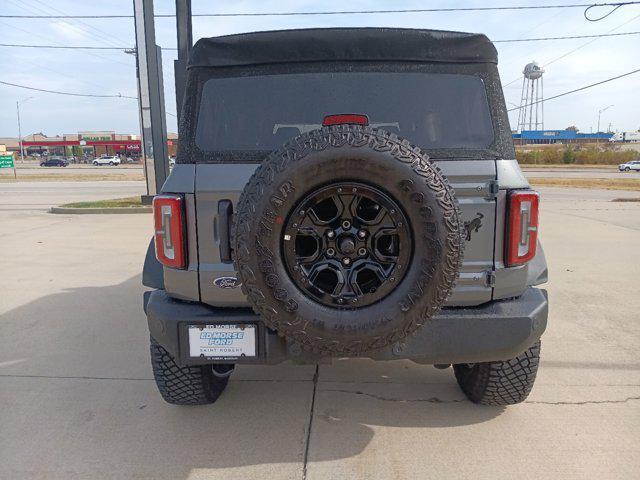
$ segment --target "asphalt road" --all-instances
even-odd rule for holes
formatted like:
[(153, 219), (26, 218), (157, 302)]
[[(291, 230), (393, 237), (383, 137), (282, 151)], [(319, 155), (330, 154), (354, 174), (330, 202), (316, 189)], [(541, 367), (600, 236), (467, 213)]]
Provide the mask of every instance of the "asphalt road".
[[(124, 174), (139, 175), (143, 175), (143, 166), (135, 164), (126, 164), (119, 166), (99, 166), (80, 164), (72, 164), (66, 167), (41, 167), (35, 163), (26, 163), (21, 165), (19, 161), (16, 163), (18, 176), (39, 175), (47, 174), (54, 175), (107, 175)], [(13, 169), (2, 169), (0, 174), (9, 176), (13, 176)]]
[(4, 210), (11, 211), (46, 211), (52, 206), (78, 201), (110, 199), (134, 196), (145, 193), (145, 183), (138, 181), (89, 181), (85, 182), (32, 182), (0, 183), (0, 212)]
[[(44, 209), (52, 202), (76, 200), (87, 185), (38, 185), (27, 188), (0, 184), (0, 239), (2, 250), (0, 317), (0, 478), (5, 479), (304, 479), (446, 479), (631, 479), (640, 478), (640, 337), (637, 247), (640, 243), (640, 203), (611, 203), (612, 197), (635, 196), (633, 192), (543, 189), (541, 235), (550, 268), (551, 317), (543, 342), (543, 359), (536, 386), (526, 403), (505, 409), (477, 406), (465, 401), (450, 372), (402, 361), (379, 363), (362, 360), (342, 360), (330, 365), (313, 366), (242, 367), (237, 370), (219, 403), (204, 407), (177, 407), (164, 404), (154, 386), (148, 358), (148, 334), (141, 304), (140, 269), (152, 226), (149, 215), (50, 215)], [(130, 195), (131, 185), (111, 186), (106, 196)]]
[[(81, 165), (71, 165), (67, 167), (40, 167), (34, 163), (24, 166), (18, 165), (18, 176), (22, 177), (47, 174), (52, 176), (63, 175), (100, 175), (104, 176), (117, 175), (129, 175), (133, 178), (143, 175), (142, 165), (105, 166)], [(550, 168), (527, 166), (524, 169), (525, 174), (531, 177), (554, 178), (640, 178), (640, 172), (619, 172), (616, 167), (606, 168)], [(14, 172), (10, 169), (2, 169), (0, 175), (12, 177)]]
[(567, 178), (598, 179), (602, 178), (607, 179), (629, 178), (636, 179), (640, 179), (640, 173), (635, 171), (625, 172), (621, 172), (616, 169), (576, 168), (567, 169), (557, 168), (530, 168), (528, 167), (523, 170), (527, 177), (548, 178)]

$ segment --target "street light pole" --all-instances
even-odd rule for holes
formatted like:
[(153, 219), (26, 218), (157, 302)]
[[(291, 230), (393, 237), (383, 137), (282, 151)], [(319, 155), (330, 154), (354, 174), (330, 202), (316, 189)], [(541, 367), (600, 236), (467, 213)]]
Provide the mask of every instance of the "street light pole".
[[(606, 107), (598, 110), (598, 123), (596, 135), (598, 135), (599, 135), (600, 131), (600, 124), (601, 114), (605, 111), (614, 106), (615, 105), (610, 105)], [(596, 141), (597, 145), (599, 142), (599, 137), (597, 136)]]
[(21, 128), (20, 109), (20, 102), (24, 103), (25, 102), (33, 98), (34, 97), (28, 97), (20, 101), (16, 101), (17, 115), (18, 128), (19, 138), (20, 158), (22, 164), (24, 161), (24, 152), (22, 138)]

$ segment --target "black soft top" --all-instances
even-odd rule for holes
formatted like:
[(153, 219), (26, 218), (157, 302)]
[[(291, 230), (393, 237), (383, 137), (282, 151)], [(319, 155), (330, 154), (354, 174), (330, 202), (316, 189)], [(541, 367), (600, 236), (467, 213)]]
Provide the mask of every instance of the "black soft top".
[(497, 51), (486, 35), (478, 34), (435, 30), (388, 28), (317, 28), (246, 33), (199, 39), (191, 51), (189, 67), (224, 67), (279, 63), (345, 61), (395, 61), (457, 63), (497, 63)]

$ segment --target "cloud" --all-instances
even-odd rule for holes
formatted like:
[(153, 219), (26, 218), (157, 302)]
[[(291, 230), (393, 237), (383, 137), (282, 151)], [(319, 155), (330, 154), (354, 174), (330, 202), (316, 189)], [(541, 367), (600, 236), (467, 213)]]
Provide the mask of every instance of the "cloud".
[(86, 32), (82, 29), (76, 26), (64, 21), (56, 21), (50, 24), (51, 29), (56, 33), (68, 39), (75, 40), (84, 39), (88, 38)]

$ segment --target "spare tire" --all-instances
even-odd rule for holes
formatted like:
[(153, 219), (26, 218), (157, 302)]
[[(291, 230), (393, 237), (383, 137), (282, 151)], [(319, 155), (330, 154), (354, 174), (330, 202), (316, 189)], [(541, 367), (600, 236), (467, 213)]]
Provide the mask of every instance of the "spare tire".
[(438, 312), (454, 288), (463, 256), (463, 225), (454, 192), (441, 172), (422, 151), (405, 140), (383, 130), (353, 125), (337, 125), (299, 135), (271, 154), (256, 171), (242, 192), (238, 205), (233, 238), (234, 263), (249, 301), (268, 327), (308, 351), (335, 356), (352, 356), (396, 343), (416, 331)]

